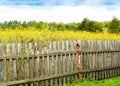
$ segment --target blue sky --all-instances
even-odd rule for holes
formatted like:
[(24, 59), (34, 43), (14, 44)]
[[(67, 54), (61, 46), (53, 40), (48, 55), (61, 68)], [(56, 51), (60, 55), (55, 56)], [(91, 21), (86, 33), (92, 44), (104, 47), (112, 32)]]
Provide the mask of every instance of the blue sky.
[(51, 21), (60, 22), (78, 22), (82, 20), (82, 19), (86, 17), (93, 20), (101, 21), (105, 21), (110, 20), (115, 16), (119, 18), (120, 18), (120, 1), (118, 0), (0, 0), (0, 22), (13, 20), (24, 21), (36, 20), (37, 21), (42, 21), (53, 22)]
[(0, 0), (0, 5), (22, 5), (37, 6), (48, 6), (49, 4), (49, 6), (64, 5), (70, 5), (74, 6), (83, 5), (119, 5), (120, 4), (119, 0)]

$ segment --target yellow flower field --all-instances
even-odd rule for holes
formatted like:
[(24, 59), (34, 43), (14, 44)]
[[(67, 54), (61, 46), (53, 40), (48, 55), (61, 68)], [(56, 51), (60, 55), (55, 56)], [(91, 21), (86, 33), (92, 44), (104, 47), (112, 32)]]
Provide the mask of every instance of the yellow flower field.
[(110, 40), (116, 40), (120, 39), (120, 34), (113, 34), (105, 32), (99, 33), (84, 32), (76, 31), (77, 32), (73, 31), (56, 31), (44, 30), (28, 29), (21, 29), (23, 30), (19, 29), (14, 30), (10, 29), (5, 29), (7, 30), (0, 30), (0, 43), (7, 43), (18, 42), (25, 41), (30, 42), (32, 39), (32, 41), (41, 42), (46, 42), (56, 40), (56, 41), (59, 40), (79, 40), (77, 39), (82, 40), (91, 40), (95, 39)]

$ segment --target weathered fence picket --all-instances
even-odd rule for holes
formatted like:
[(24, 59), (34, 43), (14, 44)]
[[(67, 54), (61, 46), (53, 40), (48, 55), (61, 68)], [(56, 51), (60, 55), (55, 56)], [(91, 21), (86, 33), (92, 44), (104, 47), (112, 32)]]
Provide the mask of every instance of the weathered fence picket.
[[(3, 71), (4, 67), (3, 66), (4, 64), (3, 60), (0, 60), (0, 82), (2, 82), (4, 78), (3, 74), (4, 76), (4, 71), (3, 73), (4, 69)], [(0, 58), (3, 58), (3, 44), (0, 44)]]
[[(49, 56), (49, 63), (50, 69), (49, 67), (50, 73), (51, 78), (53, 74), (53, 55)], [(52, 46), (52, 42), (50, 42), (49, 45), (49, 53), (52, 54), (53, 53)], [(53, 79), (50, 79), (50, 86), (53, 86)]]
[(92, 79), (90, 78), (97, 79), (102, 79), (106, 78), (120, 75), (120, 40), (77, 40), (79, 41), (73, 40), (68, 40), (64, 41), (55, 41), (44, 44), (44, 46), (40, 41), (39, 43), (35, 42), (27, 43), (28, 42), (16, 43), (7, 43), (6, 45), (1, 43), (0, 46), (0, 86), (2, 85), (7, 86), (11, 85), (14, 86), (16, 85), (23, 86), (62, 86), (62, 84), (70, 83), (74, 80), (77, 79), (78, 65), (78, 59), (77, 48), (76, 44), (79, 43), (80, 45), (81, 50), (80, 61), (80, 68), (83, 70), (82, 77), (88, 79)]
[[(6, 70), (4, 71), (8, 71), (6, 73), (6, 80), (4, 81), (10, 81), (10, 60), (9, 57), (10, 59), (9, 55), (10, 57), (9, 50), (10, 52), (9, 45), (8, 43), (6, 46)], [(7, 60), (7, 58), (8, 58), (8, 59)]]

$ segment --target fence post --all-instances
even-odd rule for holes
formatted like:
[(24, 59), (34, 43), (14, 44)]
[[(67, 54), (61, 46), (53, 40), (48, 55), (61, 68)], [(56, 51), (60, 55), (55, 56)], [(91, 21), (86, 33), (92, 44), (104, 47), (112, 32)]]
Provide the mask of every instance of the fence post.
[(78, 61), (78, 78), (81, 78), (82, 77), (81, 74), (83, 71), (80, 67), (80, 56), (81, 52), (80, 49), (80, 45), (81, 44), (77, 43), (77, 49)]

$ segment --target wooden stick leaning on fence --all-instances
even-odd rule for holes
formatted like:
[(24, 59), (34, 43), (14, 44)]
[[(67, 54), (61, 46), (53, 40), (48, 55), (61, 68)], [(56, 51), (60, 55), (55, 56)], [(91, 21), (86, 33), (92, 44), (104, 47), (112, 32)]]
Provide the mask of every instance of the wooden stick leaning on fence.
[(81, 53), (80, 49), (80, 45), (81, 44), (77, 43), (77, 49), (78, 61), (78, 78), (82, 78), (82, 75), (81, 75), (83, 71), (80, 67), (80, 57)]

